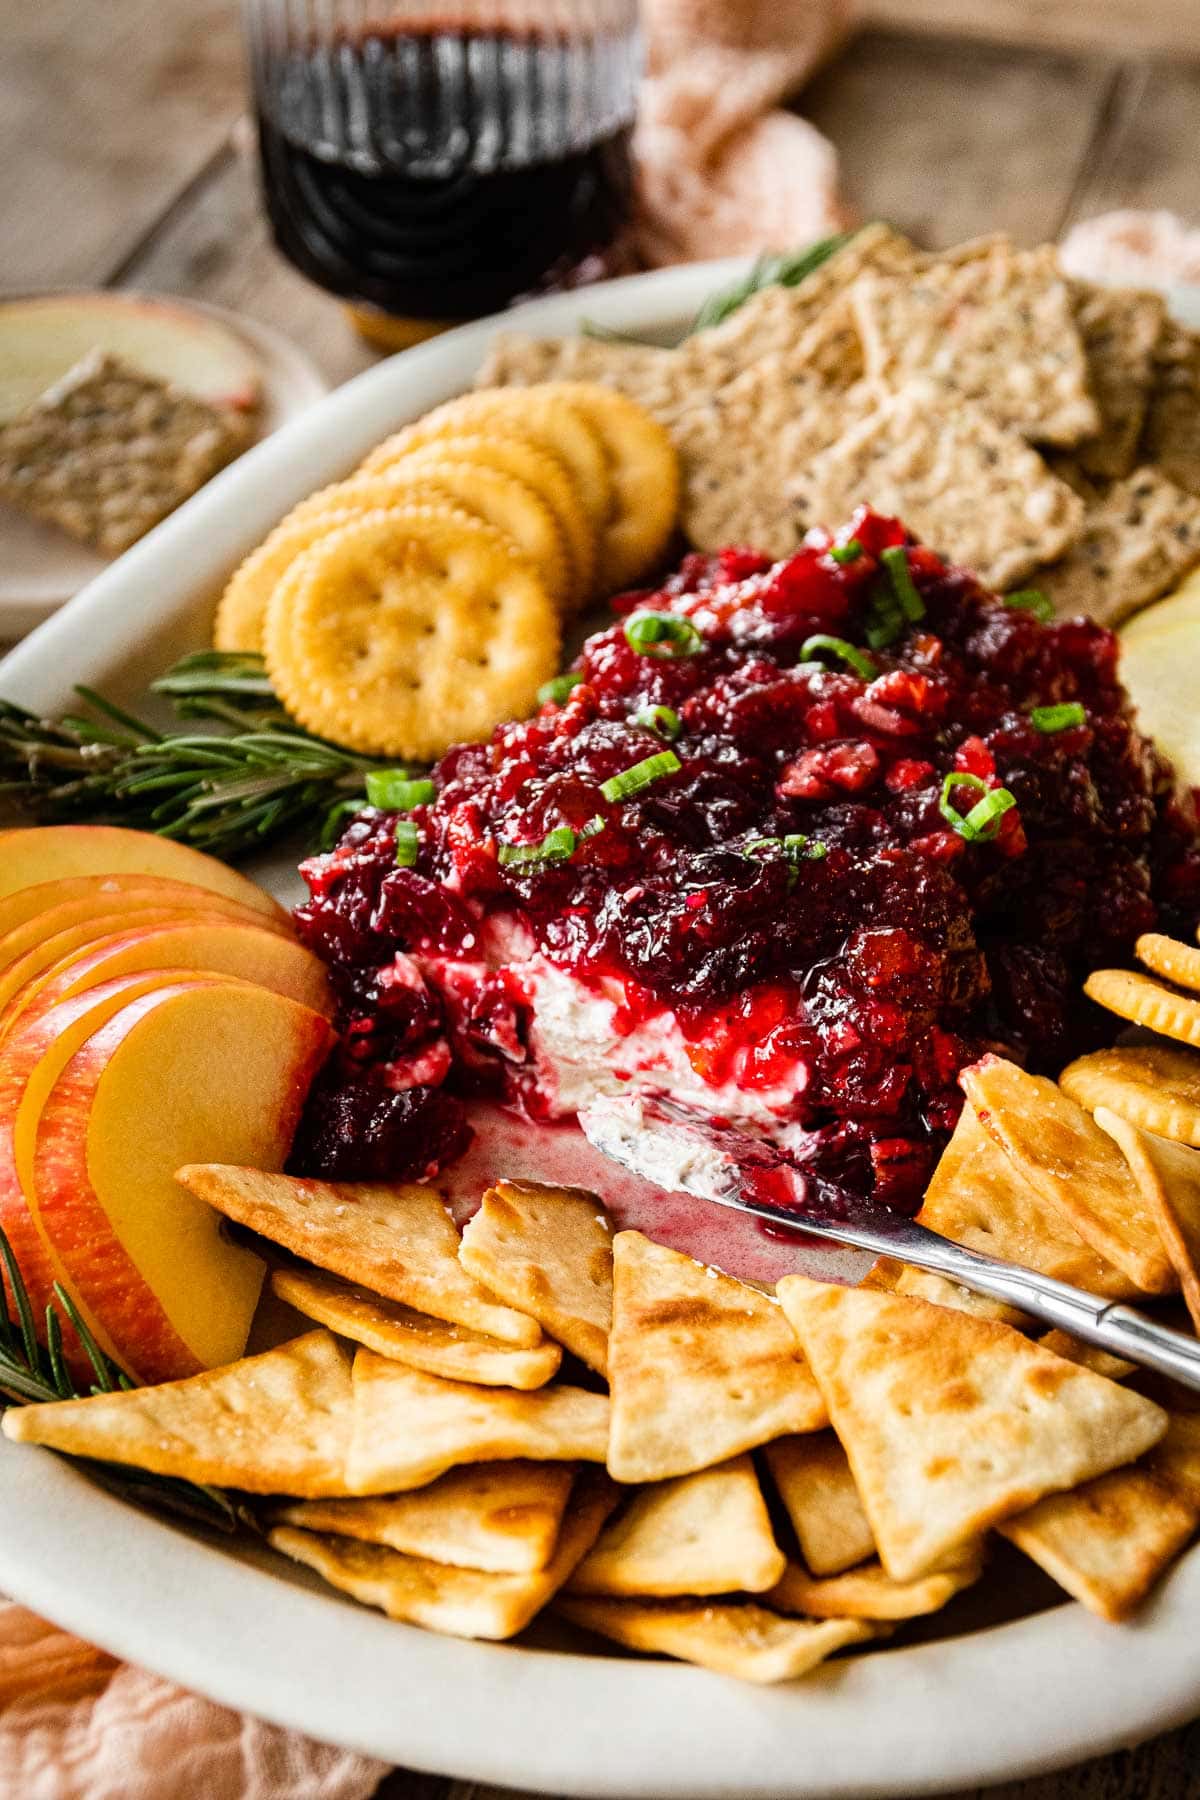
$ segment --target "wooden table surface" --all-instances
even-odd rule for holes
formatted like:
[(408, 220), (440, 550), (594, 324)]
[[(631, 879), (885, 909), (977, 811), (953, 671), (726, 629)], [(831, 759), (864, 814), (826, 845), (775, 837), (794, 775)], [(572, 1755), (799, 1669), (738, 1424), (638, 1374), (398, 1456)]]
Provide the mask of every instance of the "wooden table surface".
[[(139, 287), (217, 301), (282, 329), (306, 349), (331, 383), (343, 380), (373, 360), (331, 301), (290, 270), (269, 245), (256, 200), (234, 0), (35, 0), (0, 0), (0, 278), (9, 289), (71, 284)], [(1079, 6), (1078, 0), (988, 0), (985, 6), (887, 0), (871, 16), (903, 22), (867, 26), (803, 96), (802, 108), (840, 148), (847, 195), (864, 216), (882, 216), (931, 246), (1001, 227), (1027, 243), (1057, 235), (1075, 219), (1116, 206), (1162, 206), (1200, 217), (1200, 44), (1196, 0)], [(1005, 1800), (1181, 1800), (1200, 1795), (1200, 1724), (1135, 1750), (1056, 1776), (991, 1791)], [(397, 1771), (383, 1786), (387, 1800), (500, 1800), (496, 1790)], [(1000, 32), (1013, 17), (1025, 28), (1019, 44), (979, 38), (980, 19)], [(938, 36), (937, 27), (960, 11), (973, 14), (971, 37)]]

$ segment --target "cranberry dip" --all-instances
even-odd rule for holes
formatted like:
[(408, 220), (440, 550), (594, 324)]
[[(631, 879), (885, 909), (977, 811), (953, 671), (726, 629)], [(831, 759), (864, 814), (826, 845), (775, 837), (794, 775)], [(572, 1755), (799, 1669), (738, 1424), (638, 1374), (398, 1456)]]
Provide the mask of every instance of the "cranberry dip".
[(1082, 976), (1128, 954), (1139, 932), (1195, 924), (1200, 878), (1193, 805), (1131, 718), (1112, 633), (1084, 619), (1048, 624), (1039, 593), (997, 596), (908, 537), (899, 521), (862, 513), (836, 536), (818, 532), (780, 564), (743, 549), (688, 558), (659, 590), (621, 596), (615, 623), (592, 636), (534, 717), (449, 753), (425, 780), (383, 775), (335, 849), (303, 865), (311, 897), (296, 913), (303, 939), (329, 963), (340, 1001), (343, 1047), (311, 1103), (293, 1157), (310, 1174), (425, 1177), (463, 1153), (469, 1137), (462, 1097), (489, 1095), (535, 1119), (566, 1120), (599, 1094), (665, 1094), (703, 1117), (782, 1139), (815, 1180), (907, 1210), (915, 1207), (961, 1105), (957, 1072), (990, 1048), (1050, 1071), (1091, 1041)]

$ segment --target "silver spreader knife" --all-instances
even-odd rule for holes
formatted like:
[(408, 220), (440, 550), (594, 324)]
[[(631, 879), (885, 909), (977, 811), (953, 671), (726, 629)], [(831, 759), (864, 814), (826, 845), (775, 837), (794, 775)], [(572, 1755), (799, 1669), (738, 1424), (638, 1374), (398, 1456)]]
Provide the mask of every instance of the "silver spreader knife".
[[(1111, 1302), (1046, 1276), (960, 1246), (919, 1223), (883, 1207), (855, 1200), (841, 1218), (813, 1203), (802, 1171), (773, 1145), (728, 1127), (709, 1125), (668, 1100), (626, 1096), (597, 1098), (579, 1114), (581, 1126), (594, 1147), (627, 1169), (671, 1191), (682, 1192), (761, 1218), (781, 1227), (898, 1260), (1005, 1303), (1116, 1356), (1158, 1372), (1200, 1392), (1200, 1341), (1163, 1326), (1130, 1306)], [(769, 1171), (776, 1182), (794, 1183), (795, 1208), (756, 1195), (755, 1176)]]

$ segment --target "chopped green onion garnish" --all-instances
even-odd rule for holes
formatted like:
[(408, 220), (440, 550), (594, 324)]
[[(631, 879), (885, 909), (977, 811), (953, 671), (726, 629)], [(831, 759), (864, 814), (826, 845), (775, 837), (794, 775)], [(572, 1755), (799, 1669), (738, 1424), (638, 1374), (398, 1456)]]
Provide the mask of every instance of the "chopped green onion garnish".
[(436, 797), (435, 783), (427, 779), (411, 779), (404, 770), (370, 771), (366, 776), (366, 790), (368, 803), (373, 807), (385, 810), (410, 811), (414, 806), (432, 803)]
[(677, 755), (673, 751), (665, 750), (642, 760), (601, 784), (601, 793), (606, 801), (617, 802), (627, 799), (647, 788), (661, 777), (678, 771), (682, 765)]
[(892, 546), (882, 551), (880, 560), (887, 571), (895, 597), (904, 618), (912, 623), (925, 617), (925, 605), (912, 579), (907, 550), (902, 546)]
[(580, 671), (564, 673), (541, 685), (536, 692), (539, 704), (550, 702), (563, 705), (573, 690), (584, 681), (584, 676)]
[(805, 639), (800, 651), (800, 661), (814, 660), (821, 651), (830, 654), (841, 660), (865, 681), (873, 680), (877, 672), (875, 665), (867, 655), (844, 639), (825, 634), (817, 634)]
[(652, 731), (670, 743), (679, 737), (682, 727), (678, 712), (668, 706), (657, 704), (642, 708), (632, 717), (634, 723)]
[(501, 866), (527, 865), (567, 860), (573, 853), (577, 844), (576, 832), (568, 826), (559, 826), (550, 830), (538, 844), (526, 845), (500, 844), (497, 860)]
[(580, 830), (578, 836), (581, 841), (591, 839), (603, 832), (606, 828), (606, 821), (598, 815), (594, 815)]
[(1029, 720), (1036, 730), (1044, 734), (1051, 734), (1081, 726), (1086, 722), (1085, 708), (1078, 701), (1032, 708)]
[(395, 829), (396, 865), (402, 867), (412, 867), (417, 863), (420, 846), (420, 839), (416, 824), (410, 820), (402, 819), (397, 821)]
[(896, 641), (903, 633), (905, 621), (900, 606), (890, 588), (878, 584), (873, 593), (865, 631), (868, 645), (875, 650), (886, 648)]
[(684, 657), (697, 654), (704, 649), (704, 641), (697, 627), (687, 618), (669, 612), (639, 611), (630, 616), (624, 627), (626, 642), (639, 654), (661, 658)]
[(828, 846), (824, 843), (810, 838), (804, 834), (796, 833), (778, 837), (765, 837), (754, 839), (744, 847), (747, 854), (765, 848), (780, 849), (791, 861), (802, 860), (822, 860), (828, 855)]
[[(990, 789), (982, 778), (963, 771), (952, 771), (944, 778), (938, 810), (957, 833), (969, 842), (988, 842), (997, 835), (1003, 815), (1016, 805), (1015, 797), (1007, 788)], [(955, 807), (950, 797), (958, 786), (980, 791), (984, 797), (964, 815)]]
[(863, 546), (858, 538), (852, 538), (843, 544), (831, 547), (828, 553), (831, 559), (837, 563), (843, 565), (849, 564), (859, 559), (863, 553)]
[(324, 820), (319, 842), (321, 850), (328, 850), (334, 846), (342, 834), (346, 822), (349, 818), (362, 811), (364, 802), (361, 798), (343, 800), (329, 809)]
[(1030, 611), (1042, 623), (1048, 623), (1054, 616), (1054, 609), (1051, 600), (1042, 590), (1031, 588), (1011, 592), (1003, 597), (1004, 603), (1007, 607)]

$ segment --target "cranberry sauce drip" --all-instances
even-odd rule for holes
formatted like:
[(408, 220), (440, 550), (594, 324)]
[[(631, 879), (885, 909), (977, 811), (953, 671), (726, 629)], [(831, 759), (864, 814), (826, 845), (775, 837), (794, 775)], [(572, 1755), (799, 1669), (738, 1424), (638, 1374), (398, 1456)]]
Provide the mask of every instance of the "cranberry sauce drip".
[[(815, 1173), (897, 1206), (914, 1205), (961, 1104), (957, 1072), (989, 1047), (1050, 1070), (1091, 1040), (1080, 983), (1089, 968), (1127, 956), (1136, 936), (1164, 919), (1194, 921), (1200, 900), (1200, 866), (1192, 814), (1175, 796), (1170, 770), (1134, 728), (1111, 633), (1084, 619), (1046, 626), (909, 540), (898, 522), (863, 513), (835, 539), (821, 532), (778, 565), (745, 550), (690, 556), (661, 589), (616, 601), (618, 614), (669, 613), (692, 627), (642, 648), (627, 616), (587, 640), (575, 666), (582, 679), (561, 703), (446, 756), (434, 772), (437, 800), (412, 812), (421, 843), (415, 867), (395, 866), (394, 813), (364, 812), (332, 853), (304, 865), (312, 897), (296, 914), (302, 936), (330, 963), (347, 1032), (338, 1081), (365, 1067), (389, 1089), (438, 1088), (449, 1074), (535, 1106), (524, 1061), (528, 1018), (500, 975), (487, 979), (451, 1020), (411, 957), (476, 954), (482, 918), (508, 914), (525, 923), (545, 958), (585, 980), (620, 979), (629, 1028), (666, 1007), (674, 1011), (698, 1075), (766, 1093), (788, 1072), (799, 1096), (785, 1116)], [(652, 706), (680, 764), (626, 799), (606, 800), (601, 785), (668, 747), (641, 715)], [(568, 854), (530, 862), (501, 861), (500, 846), (537, 846), (565, 826), (576, 835)], [(962, 814), (1000, 788), (1016, 802), (965, 837), (942, 806)], [(1039, 730), (1032, 711), (1079, 702), (1084, 722)], [(954, 770), (975, 780), (943, 792)], [(819, 634), (844, 646), (808, 647)], [(870, 659), (859, 669), (846, 644)]]

